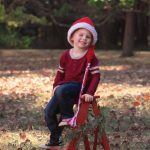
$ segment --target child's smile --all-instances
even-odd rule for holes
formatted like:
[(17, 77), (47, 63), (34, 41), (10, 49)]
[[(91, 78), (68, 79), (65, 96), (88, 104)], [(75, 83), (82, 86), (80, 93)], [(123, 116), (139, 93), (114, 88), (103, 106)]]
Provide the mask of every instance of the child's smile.
[(90, 45), (92, 41), (92, 36), (90, 32), (88, 30), (84, 29), (78, 29), (72, 36), (71, 40), (73, 41), (74, 47), (81, 49), (87, 49)]

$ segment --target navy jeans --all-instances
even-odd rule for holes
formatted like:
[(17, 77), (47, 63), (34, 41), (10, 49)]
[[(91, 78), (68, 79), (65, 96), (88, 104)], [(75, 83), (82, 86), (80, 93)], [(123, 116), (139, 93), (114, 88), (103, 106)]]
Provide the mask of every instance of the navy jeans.
[(58, 141), (58, 140), (61, 135), (63, 128), (64, 127), (59, 127), (58, 124), (61, 121), (57, 119), (57, 114), (59, 114), (61, 115), (61, 119), (65, 118), (69, 118), (73, 117), (74, 113), (73, 112), (73, 106), (76, 102), (79, 96), (80, 91), (81, 87), (81, 84), (79, 83), (67, 83), (59, 86), (56, 90), (53, 97), (51, 99), (47, 105), (44, 111), (45, 111), (45, 120), (49, 130), (50, 130), (51, 134), (50, 141), (53, 142)]

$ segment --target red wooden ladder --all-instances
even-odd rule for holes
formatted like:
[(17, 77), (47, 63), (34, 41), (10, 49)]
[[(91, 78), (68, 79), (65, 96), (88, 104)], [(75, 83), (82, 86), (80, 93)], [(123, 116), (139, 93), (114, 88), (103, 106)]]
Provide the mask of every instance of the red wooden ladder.
[[(76, 130), (86, 123), (87, 121), (89, 108), (91, 104), (94, 115), (95, 118), (100, 116), (101, 114), (101, 112), (97, 105), (96, 99), (100, 97), (99, 96), (95, 96), (93, 101), (90, 103), (83, 100), (82, 101), (78, 115), (77, 120), (77, 128), (72, 128), (72, 130)], [(104, 150), (110, 150), (109, 144), (105, 131), (103, 132), (102, 137), (99, 137), (98, 133), (100, 124), (99, 126), (99, 123), (92, 132), (94, 133), (94, 142), (92, 143), (90, 143), (89, 139), (88, 138), (88, 134), (84, 133), (85, 134), (82, 134), (83, 143), (84, 143), (85, 150), (96, 150), (97, 146), (101, 144)], [(79, 140), (80, 140), (79, 136), (74, 137), (68, 144), (63, 147), (55, 149), (48, 149), (51, 150), (78, 150), (76, 146), (77, 146)], [(91, 145), (92, 144), (93, 144), (92, 147), (91, 149)]]
[[(101, 114), (101, 112), (97, 105), (96, 99), (100, 97), (99, 96), (95, 96), (93, 101), (90, 103), (86, 102), (83, 100), (80, 106), (80, 108), (77, 120), (77, 126), (80, 127), (80, 126), (85, 124), (87, 120), (88, 116), (88, 114), (89, 106), (92, 105), (92, 109), (95, 116), (96, 117), (100, 116)], [(110, 150), (109, 143), (105, 132), (104, 131), (102, 137), (98, 137), (99, 125), (97, 125), (97, 127), (93, 130), (94, 136), (94, 140), (93, 144), (92, 149), (90, 147), (90, 142), (88, 138), (88, 135), (86, 134), (83, 135), (83, 140), (85, 148), (85, 150), (92, 150), (96, 150), (96, 149), (99, 143), (100, 144), (101, 144), (104, 150)], [(66, 150), (77, 150), (76, 147), (78, 140), (80, 139), (76, 137), (72, 139), (68, 145), (68, 146)]]

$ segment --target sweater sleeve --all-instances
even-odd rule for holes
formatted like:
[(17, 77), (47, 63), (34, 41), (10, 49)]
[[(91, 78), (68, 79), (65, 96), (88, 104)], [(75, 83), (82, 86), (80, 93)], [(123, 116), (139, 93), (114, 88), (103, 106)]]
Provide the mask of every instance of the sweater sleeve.
[(98, 60), (95, 56), (93, 60), (92, 59), (90, 70), (91, 80), (86, 93), (91, 95), (95, 95), (94, 94), (97, 88), (100, 81), (100, 77), (99, 62)]
[(62, 56), (61, 54), (59, 61), (59, 64), (56, 75), (54, 80), (53, 87), (54, 89), (58, 84), (59, 86), (59, 82), (62, 81), (63, 81), (64, 76), (65, 72), (65, 60), (66, 50), (63, 54), (62, 52)]

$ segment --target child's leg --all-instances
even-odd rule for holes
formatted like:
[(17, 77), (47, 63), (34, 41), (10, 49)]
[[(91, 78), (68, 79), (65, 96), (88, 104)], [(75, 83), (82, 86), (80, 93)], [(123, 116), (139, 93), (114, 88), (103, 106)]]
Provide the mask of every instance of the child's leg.
[(53, 96), (49, 103), (47, 105), (44, 111), (45, 111), (45, 119), (47, 126), (49, 129), (51, 133), (50, 142), (51, 143), (58, 143), (62, 132), (62, 127), (58, 127), (58, 123), (57, 116), (56, 116), (59, 112), (58, 100), (57, 99), (55, 96)]
[(73, 117), (74, 113), (73, 110), (73, 106), (75, 102), (75, 98), (76, 100), (79, 96), (80, 91), (81, 87), (81, 84), (77, 83), (66, 83), (68, 84), (64, 84), (58, 87), (55, 92), (55, 95), (59, 102), (60, 114), (61, 112), (62, 118), (69, 118)]

